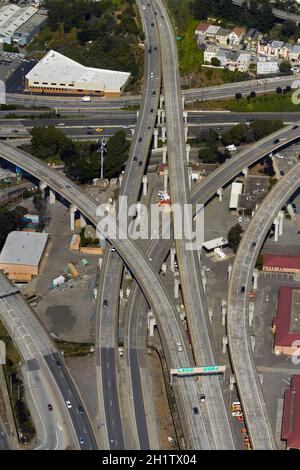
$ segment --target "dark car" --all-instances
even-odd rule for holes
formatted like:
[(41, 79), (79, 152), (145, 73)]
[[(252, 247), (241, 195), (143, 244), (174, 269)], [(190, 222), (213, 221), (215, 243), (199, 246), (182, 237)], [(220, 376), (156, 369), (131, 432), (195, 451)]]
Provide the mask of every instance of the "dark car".
[(107, 300), (104, 300), (103, 302), (103, 306), (107, 307), (108, 303)]
[(61, 363), (58, 359), (56, 362), (56, 365), (59, 367), (61, 367)]
[(153, 108), (151, 108), (150, 111), (150, 113), (153, 113)]
[(203, 402), (205, 401), (206, 397), (207, 396), (203, 393), (201, 393), (200, 397), (200, 401)]
[(245, 286), (242, 286), (241, 289), (241, 293), (244, 293), (245, 291)]
[(283, 170), (280, 170), (280, 175), (282, 176), (286, 175), (285, 174)]
[(275, 139), (273, 142), (273, 144), (278, 144), (279, 143), (279, 139)]
[(298, 125), (294, 125), (292, 129), (298, 129), (299, 126)]
[(84, 411), (82, 407), (82, 406), (79, 405), (78, 407), (78, 411), (80, 415), (82, 415)]
[(137, 156), (134, 156), (133, 161), (136, 162), (137, 160)]
[(151, 26), (154, 27), (154, 23), (151, 23)]
[(139, 161), (139, 166), (142, 166), (143, 162), (141, 161)]
[(142, 141), (142, 137), (139, 137), (138, 141), (141, 142)]
[(51, 404), (48, 404), (48, 409), (49, 411), (53, 411), (53, 408)]
[(156, 95), (156, 91), (154, 90), (153, 89), (152, 95), (155, 96)]
[(193, 411), (195, 415), (198, 415), (199, 413), (199, 411), (197, 407), (193, 407)]

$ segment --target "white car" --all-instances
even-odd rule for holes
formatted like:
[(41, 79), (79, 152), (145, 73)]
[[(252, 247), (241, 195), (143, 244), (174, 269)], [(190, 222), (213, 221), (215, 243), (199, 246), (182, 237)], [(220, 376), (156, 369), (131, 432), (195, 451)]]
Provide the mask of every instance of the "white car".
[(276, 153), (278, 154), (273, 155), (277, 158), (282, 159), (284, 158), (283, 155)]
[(57, 126), (64, 126), (66, 124), (62, 123), (58, 123)]
[(143, 4), (142, 9), (145, 10), (146, 8), (145, 4), (144, 6)]
[(154, 76), (154, 72), (151, 72), (150, 75), (151, 78), (155, 77)]
[(71, 403), (69, 403), (71, 402), (67, 400), (66, 403), (68, 409), (71, 409), (72, 407)]
[(238, 222), (242, 222), (243, 219), (240, 215), (238, 218)]
[(207, 272), (210, 272), (210, 268), (206, 266), (202, 266), (202, 269)]

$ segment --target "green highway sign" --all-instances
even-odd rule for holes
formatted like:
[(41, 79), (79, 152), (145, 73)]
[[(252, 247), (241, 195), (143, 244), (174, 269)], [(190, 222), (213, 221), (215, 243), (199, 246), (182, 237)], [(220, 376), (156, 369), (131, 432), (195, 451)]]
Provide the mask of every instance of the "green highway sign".
[(194, 368), (181, 368), (176, 370), (178, 371), (176, 372), (181, 373), (190, 373), (194, 371)]

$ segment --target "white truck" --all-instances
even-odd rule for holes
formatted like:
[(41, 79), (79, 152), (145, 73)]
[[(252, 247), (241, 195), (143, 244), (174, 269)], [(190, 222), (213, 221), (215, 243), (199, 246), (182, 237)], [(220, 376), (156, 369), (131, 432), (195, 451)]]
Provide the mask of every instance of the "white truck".
[(90, 102), (91, 100), (91, 96), (85, 96), (80, 99), (85, 102)]

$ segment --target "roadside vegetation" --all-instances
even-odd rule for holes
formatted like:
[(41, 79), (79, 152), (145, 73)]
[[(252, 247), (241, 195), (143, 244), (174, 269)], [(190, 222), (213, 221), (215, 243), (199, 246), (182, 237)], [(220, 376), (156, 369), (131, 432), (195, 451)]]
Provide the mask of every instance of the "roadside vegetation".
[[(210, 129), (207, 137), (205, 140), (204, 145), (199, 151), (199, 159), (205, 163), (222, 163), (231, 157), (231, 153), (225, 146), (234, 145), (237, 147), (242, 144), (249, 144), (257, 141), (283, 127), (283, 122), (279, 120), (255, 120), (248, 125), (246, 124), (238, 124), (231, 129), (220, 135), (214, 130)], [(272, 160), (270, 158), (271, 164), (267, 159), (263, 173), (273, 177), (273, 174)]]
[(44, 4), (48, 12), (48, 23), (27, 48), (32, 57), (41, 58), (48, 50), (53, 49), (86, 66), (131, 72), (132, 76), (127, 89), (136, 87), (143, 74), (143, 51), (138, 44), (143, 40), (143, 36), (134, 0), (119, 0), (115, 1), (105, 0), (98, 2), (90, 0), (45, 0)]
[(82, 357), (87, 356), (92, 354), (92, 352), (93, 344), (89, 343), (83, 343), (69, 342), (61, 340), (55, 340), (55, 342), (60, 351), (62, 352), (64, 357)]
[(11, 210), (5, 207), (0, 209), (0, 250), (1, 250), (9, 233), (15, 230), (19, 230), (26, 226), (23, 220), (24, 215), (29, 211), (27, 209), (21, 206), (17, 206), (15, 209)]
[(253, 97), (249, 96), (237, 96), (236, 98), (219, 100), (203, 101), (198, 101), (191, 104), (187, 104), (187, 108), (206, 110), (228, 110), (234, 112), (300, 112), (300, 104), (294, 104), (292, 101), (292, 91), (287, 91), (290, 87), (283, 89), (278, 86), (277, 92), (261, 95), (257, 95), (252, 91)]
[[(93, 179), (100, 177), (100, 163), (99, 144), (94, 142), (74, 142), (61, 131), (53, 126), (46, 127), (34, 127), (31, 131), (32, 136), (30, 145), (23, 145), (22, 148), (44, 162), (49, 164), (56, 163), (56, 164), (63, 163), (65, 167), (64, 171), (68, 177), (82, 184), (91, 183)], [(130, 145), (129, 141), (127, 141), (125, 132), (121, 129), (107, 141), (104, 163), (104, 174), (105, 178), (111, 178), (119, 176), (128, 157), (128, 153)]]
[(1, 321), (0, 322), (0, 339), (6, 344), (6, 363), (3, 367), (8, 390), (17, 427), (20, 442), (27, 445), (35, 435), (35, 430), (30, 413), (30, 412), (24, 399), (24, 386), (19, 369), (21, 362), (21, 358), (9, 334)]

